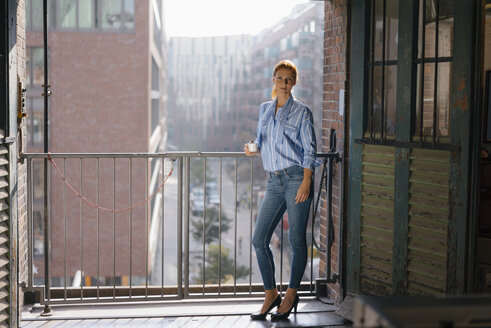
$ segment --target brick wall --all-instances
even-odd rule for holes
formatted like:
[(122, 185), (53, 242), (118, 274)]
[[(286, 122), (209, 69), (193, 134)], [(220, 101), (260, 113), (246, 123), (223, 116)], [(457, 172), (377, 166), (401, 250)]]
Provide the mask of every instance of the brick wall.
[[(27, 271), (28, 267), (27, 262), (27, 179), (26, 162), (18, 162), (17, 168), (18, 188), (17, 214), (18, 226), (18, 238), (19, 256), (18, 261), (19, 263), (18, 282), (27, 282)], [(26, 42), (25, 19), (25, 0), (17, 0), (17, 71), (18, 79), (22, 84), (25, 89), (26, 81)], [(17, 134), (18, 142), (18, 152), (25, 152), (27, 143), (26, 119), (24, 118), (20, 123)], [(19, 320), (23, 301), (23, 294), (21, 289), (19, 289)]]
[[(331, 128), (336, 130), (337, 144), (337, 150), (344, 155), (346, 134), (345, 136), (345, 117), (347, 117), (348, 103), (345, 102), (344, 116), (339, 114), (339, 98), (340, 90), (345, 88), (345, 82), (348, 78), (347, 69), (348, 64), (347, 57), (347, 0), (332, 0), (325, 3), (324, 62), (323, 95), (322, 152), (328, 152), (330, 143), (329, 137)], [(348, 167), (343, 158), (343, 162), (334, 164), (333, 179), (333, 192), (332, 203), (334, 230), (335, 237), (331, 255), (331, 273), (339, 273), (338, 261), (339, 233), (339, 219), (343, 212), (343, 166)], [(326, 248), (327, 224), (327, 199), (325, 191), (321, 198), (321, 247)], [(341, 299), (339, 284), (330, 284), (328, 294), (333, 301), (339, 303)], [(320, 277), (326, 277), (326, 256), (321, 254)]]

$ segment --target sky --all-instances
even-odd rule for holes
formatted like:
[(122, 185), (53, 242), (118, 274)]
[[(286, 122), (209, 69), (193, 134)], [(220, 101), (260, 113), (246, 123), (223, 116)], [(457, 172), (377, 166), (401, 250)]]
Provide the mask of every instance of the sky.
[(309, 0), (191, 0), (164, 0), (164, 21), (166, 32), (168, 37), (193, 37), (227, 35), (244, 34), (257, 35), (263, 29), (271, 26), (282, 18), (288, 16), (295, 5), (302, 3), (309, 2)]

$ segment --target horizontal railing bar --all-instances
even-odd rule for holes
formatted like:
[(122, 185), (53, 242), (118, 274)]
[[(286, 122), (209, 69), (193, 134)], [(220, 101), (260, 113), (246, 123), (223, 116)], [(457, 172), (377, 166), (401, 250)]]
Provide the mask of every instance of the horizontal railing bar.
[[(189, 152), (173, 151), (172, 152), (152, 153), (49, 153), (49, 157), (54, 158), (157, 158), (164, 157), (174, 159), (172, 158), (185, 157), (247, 157), (243, 152), (203, 152), (193, 151)], [(21, 158), (43, 159), (48, 157), (48, 153), (22, 153)], [(316, 155), (320, 158), (328, 157), (328, 158), (340, 156), (337, 152), (320, 152)]]
[[(49, 302), (51, 304), (61, 303), (66, 304), (70, 301), (75, 302), (87, 302), (91, 303), (105, 300), (110, 301), (116, 299), (122, 299), (134, 301), (139, 299), (146, 300), (146, 298), (153, 299), (180, 299), (177, 294), (178, 292), (178, 287), (165, 287), (164, 292), (165, 296), (162, 295), (160, 287), (135, 287), (129, 288), (125, 286), (116, 286), (115, 290), (110, 286), (99, 287), (99, 298), (97, 298), (97, 286), (85, 286), (83, 299), (80, 298), (80, 288), (76, 287), (72, 287), (65, 289), (62, 287), (51, 287), (51, 298)], [(203, 295), (203, 285), (189, 285), (189, 296), (192, 298), (201, 297), (205, 298), (211, 296), (216, 297), (221, 296), (225, 297), (238, 296), (242, 297), (259, 296), (264, 295), (264, 288), (262, 284), (258, 283), (251, 286), (248, 284), (237, 284), (234, 292), (234, 284), (220, 285), (220, 295), (218, 285), (219, 284), (205, 285), (205, 295)], [(304, 294), (309, 294), (311, 283), (303, 282), (298, 289), (299, 292), (309, 292)], [(286, 291), (287, 287), (285, 284), (283, 290)], [(131, 289), (131, 297), (128, 295)], [(66, 291), (66, 301), (64, 299)]]
[(46, 304), (55, 305), (83, 304), (90, 304), (113, 303), (119, 303), (117, 302), (125, 303), (132, 302), (130, 303), (139, 302), (152, 302), (172, 300), (182, 300), (182, 298), (177, 296), (165, 296), (157, 295), (155, 296), (149, 296), (127, 297), (129, 296), (118, 297), (108, 296), (107, 298), (85, 297), (85, 295), (83, 299), (78, 298), (68, 299), (67, 300), (61, 299), (55, 299), (51, 298), (50, 302), (42, 301), (38, 303), (42, 305)]

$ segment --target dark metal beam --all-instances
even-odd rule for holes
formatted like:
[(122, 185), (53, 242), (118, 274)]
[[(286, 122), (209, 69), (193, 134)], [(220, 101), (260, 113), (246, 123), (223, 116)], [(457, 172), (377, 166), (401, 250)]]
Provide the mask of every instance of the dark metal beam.
[(360, 258), (361, 218), (361, 188), (362, 166), (362, 155), (363, 145), (355, 142), (355, 140), (363, 137), (364, 127), (366, 120), (365, 106), (368, 102), (368, 73), (365, 56), (368, 52), (370, 39), (369, 35), (370, 31), (370, 15), (371, 1), (352, 1), (352, 15), (348, 19), (352, 20), (351, 31), (351, 40), (350, 91), (350, 124), (349, 147), (349, 160), (348, 197), (349, 201), (348, 210), (348, 236), (349, 243), (347, 249), (347, 288), (348, 292), (359, 292), (360, 288)]
[(466, 268), (468, 264), (466, 259), (467, 245), (466, 239), (470, 220), (470, 198), (471, 194), (470, 183), (472, 175), (471, 158), (478, 155), (469, 153), (472, 145), (478, 141), (473, 138), (474, 134), (469, 133), (472, 126), (471, 120), (473, 112), (477, 110), (475, 106), (475, 76), (474, 71), (476, 47), (476, 33), (477, 1), (454, 1), (454, 23), (453, 52), (454, 62), (452, 66), (451, 87), (452, 92), (450, 102), (451, 129), (450, 134), (451, 144), (460, 145), (461, 152), (452, 152), (450, 158), (449, 220), (448, 224), (447, 255), (447, 294), (461, 294), (465, 293)]
[(418, 19), (419, 0), (399, 1), (399, 30), (398, 61), (396, 119), (396, 142), (401, 143), (396, 146), (395, 171), (394, 206), (393, 266), (393, 294), (402, 295), (406, 293), (407, 279), (408, 235), (409, 203), (409, 189), (410, 167), (411, 140), (415, 119), (414, 110), (416, 106), (417, 66), (414, 60), (417, 56), (418, 36)]

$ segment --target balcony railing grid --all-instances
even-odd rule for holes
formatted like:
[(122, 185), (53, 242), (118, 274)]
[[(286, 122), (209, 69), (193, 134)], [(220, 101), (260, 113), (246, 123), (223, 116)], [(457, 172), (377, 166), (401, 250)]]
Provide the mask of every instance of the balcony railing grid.
[[(261, 170), (255, 170), (257, 157), (248, 158), (241, 152), (166, 152), (162, 153), (36, 153), (22, 154), (27, 161), (28, 219), (28, 278), (25, 291), (34, 293), (40, 303), (45, 305), (60, 304), (142, 301), (155, 301), (190, 298), (259, 296), (263, 292), (250, 241), (258, 206), (264, 193), (264, 181)], [(57, 206), (56, 225), (62, 225), (62, 235), (54, 235), (52, 226), (54, 222), (46, 223), (43, 217), (43, 231), (36, 231), (33, 215), (34, 208), (42, 203), (35, 200), (33, 169), (35, 161), (49, 165), (48, 194), (50, 207)], [(302, 294), (314, 295), (319, 253), (314, 248), (315, 219), (311, 218), (309, 244), (310, 260), (300, 290)], [(276, 233), (279, 290), (287, 290), (288, 269), (284, 264), (287, 250), (283, 233), (289, 223), (283, 218)], [(73, 203), (78, 201), (78, 252), (73, 251), (72, 233), (67, 230), (67, 222), (73, 222)], [(107, 255), (108, 250), (103, 246), (112, 244), (112, 274), (102, 273), (102, 251)], [(332, 161), (339, 159), (336, 151), (320, 154), (332, 182)], [(55, 260), (62, 261), (63, 275), (57, 274), (57, 284), (53, 281), (52, 267)], [(128, 276), (119, 277), (117, 263), (127, 263)], [(137, 239), (135, 227), (137, 221), (144, 224), (143, 239)], [(122, 205), (117, 192), (124, 191), (128, 206)], [(109, 219), (109, 230), (102, 231), (102, 218)], [(118, 251), (121, 240), (125, 240), (126, 251)], [(112, 198), (112, 208), (101, 202)], [(165, 183), (171, 172), (175, 182)], [(49, 207), (46, 212), (49, 221), (53, 209)], [(129, 218), (122, 224), (121, 212)], [(326, 183), (326, 194), (333, 191)], [(56, 260), (52, 244), (56, 241)], [(79, 269), (73, 273), (74, 261)], [(34, 271), (47, 272), (48, 276), (39, 274)], [(86, 251), (91, 247), (97, 251), (92, 253)], [(129, 230), (122, 232), (121, 224)], [(143, 196), (134, 194), (143, 191)], [(141, 270), (142, 262), (144, 267), (143, 276)], [(329, 197), (328, 212), (331, 206)]]

